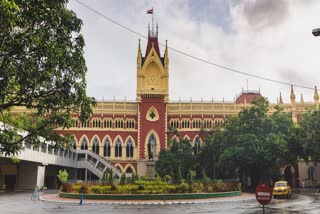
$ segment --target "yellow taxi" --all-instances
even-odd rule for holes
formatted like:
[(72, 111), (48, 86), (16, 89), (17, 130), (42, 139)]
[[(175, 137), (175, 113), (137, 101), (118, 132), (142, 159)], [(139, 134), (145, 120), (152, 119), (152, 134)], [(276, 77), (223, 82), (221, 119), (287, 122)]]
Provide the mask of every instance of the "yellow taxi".
[(287, 181), (278, 181), (274, 184), (273, 193), (273, 197), (275, 198), (283, 196), (287, 198), (290, 198), (292, 193), (291, 187), (289, 185)]

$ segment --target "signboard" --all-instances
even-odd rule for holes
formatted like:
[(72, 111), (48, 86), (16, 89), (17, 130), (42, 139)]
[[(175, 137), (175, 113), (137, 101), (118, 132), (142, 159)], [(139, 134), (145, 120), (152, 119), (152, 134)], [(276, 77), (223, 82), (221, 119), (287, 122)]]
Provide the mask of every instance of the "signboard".
[(259, 203), (263, 205), (265, 205), (269, 203), (271, 201), (272, 197), (272, 190), (268, 185), (264, 184), (260, 184), (256, 189), (256, 198)]

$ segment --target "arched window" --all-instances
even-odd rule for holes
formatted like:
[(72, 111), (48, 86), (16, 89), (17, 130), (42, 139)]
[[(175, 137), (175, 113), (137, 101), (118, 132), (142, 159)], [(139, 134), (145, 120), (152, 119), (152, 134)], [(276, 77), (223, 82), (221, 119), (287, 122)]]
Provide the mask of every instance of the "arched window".
[(82, 142), (81, 143), (81, 150), (88, 150), (88, 143), (86, 138), (83, 138)]
[(148, 146), (147, 144), (148, 150), (148, 158), (149, 160), (153, 160), (156, 153), (156, 139), (154, 135), (155, 134), (151, 134), (148, 140)]
[(115, 144), (115, 157), (122, 157), (122, 147), (120, 139), (118, 138)]
[(131, 173), (132, 175), (133, 171), (131, 167), (130, 165), (126, 170), (126, 173)]
[(93, 141), (92, 150), (94, 153), (99, 154), (99, 141), (97, 137), (95, 137)]
[(110, 143), (108, 138), (106, 138), (104, 144), (104, 157), (110, 157), (111, 152), (110, 149)]
[(194, 144), (194, 149), (193, 147), (194, 151), (194, 155), (197, 155), (200, 151), (200, 138), (198, 137), (196, 137)]
[(126, 149), (126, 157), (133, 157), (133, 151), (134, 149), (133, 144), (131, 139), (130, 138), (127, 142)]
[(112, 119), (108, 118), (109, 119), (105, 119), (104, 122), (104, 128), (112, 128)]

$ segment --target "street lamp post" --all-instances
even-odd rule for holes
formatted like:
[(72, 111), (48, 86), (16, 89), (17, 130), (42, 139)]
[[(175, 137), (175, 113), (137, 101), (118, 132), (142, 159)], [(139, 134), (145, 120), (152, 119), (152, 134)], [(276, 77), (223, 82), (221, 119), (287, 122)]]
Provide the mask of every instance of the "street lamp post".
[(320, 28), (315, 28), (317, 29), (313, 29), (312, 32), (312, 33), (315, 37), (320, 36)]

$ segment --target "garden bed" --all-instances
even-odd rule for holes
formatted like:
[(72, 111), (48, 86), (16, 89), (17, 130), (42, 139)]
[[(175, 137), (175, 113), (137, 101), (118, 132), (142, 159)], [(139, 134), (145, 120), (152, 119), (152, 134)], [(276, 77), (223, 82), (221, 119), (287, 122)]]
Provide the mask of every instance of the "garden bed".
[(61, 188), (60, 196), (67, 198), (79, 198), (82, 196), (87, 199), (101, 199), (124, 200), (154, 200), (177, 199), (195, 199), (208, 198), (232, 196), (237, 196), (241, 194), (240, 187), (238, 183), (225, 183), (221, 181), (208, 183), (198, 182), (173, 184), (160, 180), (155, 180), (151, 181), (147, 180), (137, 180), (133, 182), (125, 184), (116, 184), (114, 183), (110, 184), (102, 183), (98, 184), (76, 183), (64, 183)]
[(68, 193), (59, 192), (60, 197), (71, 198), (75, 198), (80, 199), (81, 195), (85, 199), (95, 199), (116, 200), (167, 200), (188, 199), (198, 199), (211, 198), (222, 197), (237, 196), (241, 195), (241, 191), (234, 191), (230, 192), (226, 192), (208, 193), (192, 193), (170, 194), (90, 194)]

